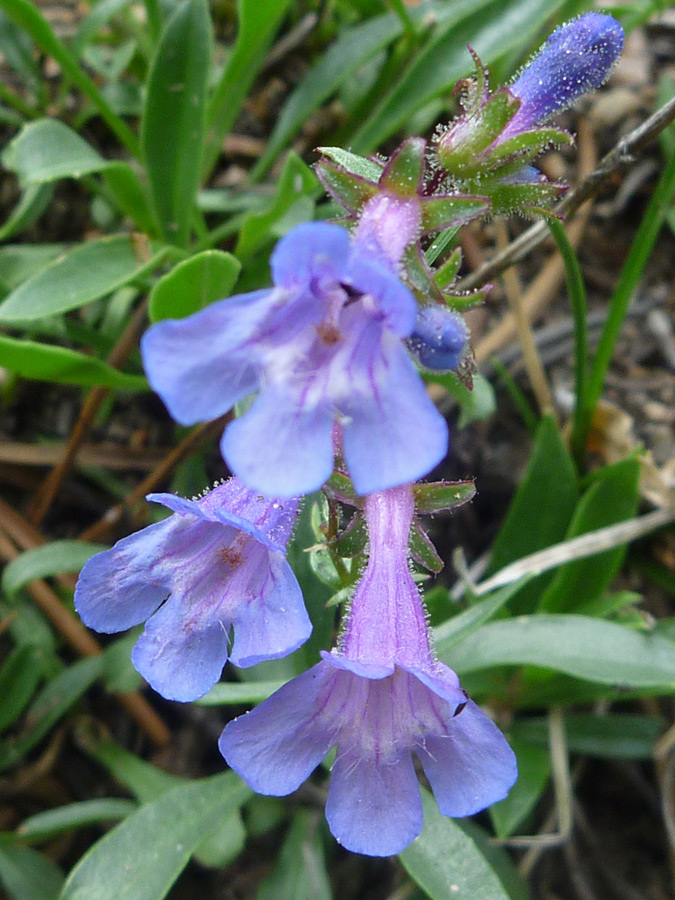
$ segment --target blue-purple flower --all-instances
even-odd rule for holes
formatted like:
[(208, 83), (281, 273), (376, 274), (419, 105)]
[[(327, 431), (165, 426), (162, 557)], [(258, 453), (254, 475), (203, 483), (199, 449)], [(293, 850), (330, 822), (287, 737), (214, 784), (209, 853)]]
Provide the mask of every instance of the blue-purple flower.
[(150, 383), (160, 395), (174, 418), (184, 425), (215, 418), (255, 391), (260, 391), (251, 408), (226, 428), (220, 448), (228, 465), (245, 483), (271, 496), (292, 496), (318, 489), (331, 474), (334, 454), (333, 431), (336, 422), (344, 456), (357, 492), (366, 493), (415, 480), (435, 466), (447, 451), (447, 425), (429, 398), (404, 344), (415, 325), (416, 299), (385, 262), (350, 244), (348, 232), (339, 226), (315, 223), (295, 227), (278, 245), (270, 259), (275, 287), (222, 300), (183, 320), (166, 320), (149, 329), (142, 341), (143, 359)]
[(309, 638), (311, 628), (299, 585), (284, 555), (298, 509), (298, 499), (274, 500), (263, 498), (234, 477), (193, 502), (170, 494), (150, 494), (148, 499), (172, 509), (173, 515), (126, 538), (89, 560), (82, 570), (75, 592), (75, 606), (85, 624), (99, 632), (114, 633), (146, 622), (145, 629), (132, 651), (132, 664), (156, 691), (169, 699), (188, 701), (202, 696), (218, 681), (227, 660), (244, 667), (291, 653)]
[(591, 12), (565, 23), (553, 32), (534, 58), (529, 62), (509, 88), (510, 93), (520, 100), (520, 106), (500, 136), (500, 142), (544, 122), (552, 115), (565, 109), (585, 94), (597, 89), (604, 83), (622, 50), (624, 35), (621, 24), (610, 15)]
[(413, 755), (420, 761), (443, 815), (467, 816), (504, 797), (516, 778), (515, 758), (499, 729), (463, 692), (455, 673), (436, 659), (431, 648), (424, 608), (408, 567), (408, 538), (414, 511), (412, 488), (406, 486), (368, 496), (365, 507), (370, 540), (369, 562), (353, 599), (337, 650), (323, 654), (322, 661), (287, 684), (252, 711), (226, 725), (219, 746), (229, 765), (260, 793), (285, 796), (300, 785), (333, 747), (338, 746), (325, 811), (333, 835), (349, 850), (377, 857), (399, 853), (421, 832), (423, 814)]
[(408, 342), (420, 364), (432, 370), (456, 370), (468, 351), (469, 330), (463, 319), (458, 313), (437, 304), (430, 304), (419, 309), (415, 329)]

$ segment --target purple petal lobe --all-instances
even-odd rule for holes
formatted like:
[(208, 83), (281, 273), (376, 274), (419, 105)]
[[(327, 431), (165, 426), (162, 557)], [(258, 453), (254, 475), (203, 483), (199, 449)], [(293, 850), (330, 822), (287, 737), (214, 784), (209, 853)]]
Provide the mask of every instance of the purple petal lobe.
[(245, 346), (265, 319), (276, 300), (274, 291), (264, 290), (217, 302), (182, 320), (165, 320), (151, 327), (142, 338), (141, 348), (145, 370), (151, 385), (165, 403), (174, 419), (184, 425), (216, 418), (228, 411), (241, 399), (258, 388), (259, 369), (252, 351)]
[(239, 667), (248, 667), (265, 660), (286, 656), (304, 643), (311, 634), (312, 626), (304, 605), (300, 587), (283, 553), (277, 550), (269, 552), (269, 567), (266, 574), (265, 584), (260, 586), (260, 596), (264, 597), (264, 602), (249, 602), (234, 618), (234, 641), (230, 656), (232, 662)]
[(350, 267), (350, 281), (354, 288), (376, 299), (378, 309), (384, 314), (387, 325), (394, 333), (402, 337), (408, 336), (414, 327), (416, 308), (416, 302), (413, 295), (400, 279), (384, 266), (365, 257), (362, 251), (357, 247), (353, 256)]
[(516, 757), (499, 729), (475, 703), (469, 701), (466, 707), (457, 715), (447, 720), (445, 734), (429, 737), (415, 751), (429, 780), (440, 811), (445, 815), (459, 817), (471, 815), (504, 798), (517, 778)]
[(195, 626), (186, 619), (185, 603), (180, 595), (173, 595), (149, 620), (143, 633), (132, 651), (132, 661), (137, 670), (156, 691), (166, 698), (185, 702), (193, 700), (207, 693), (219, 679), (228, 655), (228, 633), (218, 619), (199, 623)]
[(345, 458), (356, 490), (361, 495), (416, 481), (425, 475), (441, 461), (447, 452), (448, 436), (447, 424), (430, 399), (416, 370), (400, 343), (392, 335), (384, 335), (381, 348), (369, 348), (371, 366), (363, 368), (371, 375), (345, 401), (342, 409), (348, 418), (343, 424)]
[(321, 694), (326, 690), (334, 676), (330, 669), (319, 663), (285, 685), (255, 709), (231, 722), (225, 727), (219, 742), (220, 751), (229, 765), (258, 793), (283, 797), (297, 789), (323, 759), (335, 743), (334, 731), (314, 721)]
[(296, 227), (280, 240), (271, 256), (271, 266), (274, 284), (290, 289), (309, 284), (313, 279), (329, 279), (335, 281), (341, 280), (346, 269), (350, 251), (348, 231), (338, 226), (324, 223), (306, 223)]
[(333, 467), (332, 426), (333, 412), (324, 405), (302, 407), (296, 400), (280, 390), (270, 387), (261, 393), (245, 416), (232, 422), (222, 438), (221, 449), (227, 464), (246, 483), (269, 496), (286, 497), (311, 492), (321, 487), (330, 475)]
[(99, 632), (110, 633), (126, 630), (146, 620), (168, 596), (170, 590), (168, 581), (156, 568), (156, 562), (164, 544), (174, 530), (173, 524), (168, 520), (148, 527), (135, 534), (121, 540), (112, 549), (97, 554), (86, 563), (81, 572), (75, 590), (75, 607), (85, 625)]
[(410, 752), (403, 752), (400, 757), (387, 762), (361, 755), (340, 747), (332, 772), (326, 815), (331, 831), (338, 841), (348, 850), (373, 856), (390, 856), (403, 850), (422, 830), (423, 814), (420, 793)]

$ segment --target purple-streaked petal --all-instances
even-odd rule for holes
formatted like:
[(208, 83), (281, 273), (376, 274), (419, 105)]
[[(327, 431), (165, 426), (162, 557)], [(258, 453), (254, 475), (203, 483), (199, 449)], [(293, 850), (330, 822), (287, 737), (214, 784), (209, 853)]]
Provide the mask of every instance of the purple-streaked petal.
[(213, 517), (206, 515), (196, 500), (191, 500), (166, 492), (152, 493), (145, 496), (147, 501), (160, 504), (169, 509), (173, 512), (183, 516), (193, 516), (206, 521), (214, 521)]
[(448, 721), (446, 735), (427, 737), (423, 745), (416, 747), (415, 751), (429, 781), (440, 811), (444, 815), (459, 817), (471, 815), (504, 798), (517, 778), (517, 766), (515, 756), (500, 730), (473, 701), (469, 701), (464, 710)]
[(316, 721), (319, 710), (319, 695), (334, 674), (329, 668), (319, 663), (283, 686), (274, 694), (253, 710), (229, 723), (224, 729), (219, 742), (220, 751), (230, 767), (242, 777), (254, 791), (267, 795), (284, 796), (297, 789), (323, 759), (335, 743), (335, 735)]
[(350, 251), (349, 235), (346, 229), (339, 226), (323, 223), (306, 223), (296, 227), (281, 239), (272, 254), (270, 261), (274, 284), (289, 289), (296, 289), (308, 284), (313, 280), (341, 282), (346, 269)]
[(354, 288), (374, 298), (378, 307), (385, 316), (387, 325), (395, 334), (406, 338), (414, 328), (417, 306), (413, 295), (400, 279), (381, 264), (374, 263), (359, 252), (357, 247), (350, 263), (350, 281)]
[(331, 475), (333, 464), (332, 430), (333, 414), (325, 403), (304, 410), (294, 397), (289, 397), (280, 390), (270, 387), (261, 393), (250, 410), (226, 429), (221, 445), (222, 454), (230, 469), (247, 484), (269, 496), (288, 497), (317, 490)]
[(244, 346), (264, 321), (276, 300), (274, 291), (264, 290), (219, 301), (184, 319), (162, 321), (151, 327), (142, 338), (141, 345), (144, 366), (151, 386), (161, 397), (175, 420), (185, 425), (216, 418), (230, 410), (237, 402), (258, 388), (259, 368), (250, 348)]
[(81, 572), (75, 590), (75, 607), (85, 625), (99, 632), (113, 633), (125, 630), (143, 622), (156, 610), (169, 594), (169, 583), (156, 568), (155, 563), (162, 554), (164, 545), (175, 530), (174, 523), (168, 520), (150, 526), (116, 543), (113, 548), (95, 555), (86, 563)]
[(333, 767), (326, 809), (326, 817), (333, 835), (347, 850), (372, 856), (390, 856), (403, 850), (421, 831), (423, 820), (421, 797), (411, 753), (404, 751), (399, 758), (388, 763), (369, 758), (340, 747)]
[(206, 694), (219, 679), (228, 657), (228, 623), (223, 623), (215, 616), (207, 623), (200, 618), (191, 622), (189, 607), (182, 596), (176, 592), (148, 621), (144, 631), (134, 648), (131, 657), (133, 664), (153, 689), (168, 699), (184, 702), (193, 700)]
[(234, 618), (234, 640), (230, 655), (231, 662), (240, 667), (252, 666), (262, 661), (282, 657), (294, 651), (308, 639), (313, 629), (305, 608), (301, 589), (293, 572), (280, 550), (269, 552), (269, 571), (268, 582), (261, 593), (261, 598), (241, 606), (241, 613)]
[(370, 374), (370, 393), (362, 389), (348, 397), (340, 409), (350, 418), (343, 422), (343, 442), (345, 459), (357, 494), (366, 494), (403, 484), (414, 482), (425, 475), (441, 461), (447, 452), (448, 440), (447, 424), (432, 402), (417, 371), (397, 338), (385, 333), (382, 339), (381, 354), (366, 371)]

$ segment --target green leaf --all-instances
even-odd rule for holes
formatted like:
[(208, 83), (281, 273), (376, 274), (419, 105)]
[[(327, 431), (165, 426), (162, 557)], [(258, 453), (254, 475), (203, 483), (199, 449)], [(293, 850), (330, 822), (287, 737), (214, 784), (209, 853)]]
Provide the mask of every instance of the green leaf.
[(438, 652), (445, 653), (456, 643), (466, 638), (496, 614), (530, 579), (527, 577), (496, 591), (491, 596), (472, 605), (467, 609), (449, 619), (434, 629), (435, 644)]
[(675, 687), (675, 644), (656, 634), (637, 632), (613, 623), (579, 615), (557, 615), (537, 614), (487, 624), (440, 656), (460, 674), (502, 665), (535, 665), (565, 673), (580, 679), (628, 688), (661, 687), (669, 690)]
[[(168, 773), (141, 759), (109, 739), (102, 739), (82, 733), (82, 738), (86, 748), (117, 780), (128, 788), (141, 803), (148, 804), (173, 791), (181, 785), (190, 784), (184, 779)], [(229, 815), (225, 813), (195, 852), (200, 861), (209, 866), (224, 866), (238, 854), (245, 840), (245, 832), (238, 809), (234, 809)]]
[(127, 162), (105, 159), (75, 131), (59, 120), (44, 118), (26, 125), (7, 146), (2, 155), (2, 164), (18, 176), (22, 184), (29, 186), (45, 185), (64, 178), (80, 178), (87, 175), (101, 173), (109, 187), (122, 212), (130, 216), (139, 229), (152, 233), (156, 231), (145, 190), (133, 168)]
[(319, 192), (319, 184), (314, 174), (297, 154), (291, 151), (288, 155), (278, 182), (275, 194), (268, 208), (264, 211), (248, 213), (244, 221), (234, 253), (241, 258), (250, 257), (267, 244), (279, 238), (294, 225), (312, 218), (313, 202), (311, 198)]
[(281, 22), (290, 4), (290, 0), (238, 0), (238, 31), (235, 46), (209, 103), (207, 118), (209, 128), (206, 140), (206, 168), (209, 172), (221, 151), (224, 138), (230, 132)]
[(0, 882), (13, 900), (57, 900), (64, 880), (61, 870), (52, 862), (37, 851), (14, 842), (12, 835), (4, 835), (0, 836)]
[(6, 147), (1, 156), (3, 166), (17, 175), (22, 184), (41, 184), (64, 178), (79, 178), (85, 175), (103, 171), (107, 167), (124, 165), (118, 161), (107, 161), (89, 144), (73, 130), (58, 119), (45, 118), (27, 124)]
[[(311, 114), (323, 104), (346, 80), (360, 69), (370, 60), (400, 37), (404, 30), (402, 23), (393, 12), (371, 18), (361, 24), (345, 30), (341, 37), (333, 44), (312, 68), (285, 103), (271, 136), (268, 141), (266, 151), (254, 168), (251, 178), (258, 178), (274, 163), (280, 151)], [(453, 0), (452, 4), (443, 1), (425, 4), (423, 8), (410, 10), (410, 18), (418, 31), (423, 32), (428, 24), (427, 16), (437, 23), (445, 23), (443, 33), (465, 17), (493, 0)], [(336, 162), (341, 161), (331, 155)]]
[(226, 682), (221, 682), (217, 684), (204, 696), (195, 701), (197, 705), (208, 706), (231, 705), (254, 705), (260, 703), (281, 687), (287, 682), (281, 680), (274, 681), (256, 681), (244, 683)]
[[(615, 524), (635, 516), (638, 505), (640, 465), (637, 459), (631, 458), (604, 468), (596, 476), (593, 483), (581, 499), (565, 537), (569, 539), (600, 528)], [(626, 544), (607, 551), (562, 565), (540, 599), (539, 609), (549, 612), (576, 611), (582, 606), (593, 602), (609, 587), (625, 556)]]
[(441, 815), (431, 794), (423, 788), (424, 826), (421, 834), (399, 857), (406, 871), (431, 900), (506, 900), (510, 900), (500, 880), (474, 842), (454, 820)]
[(27, 712), (21, 735), (14, 740), (0, 742), (0, 769), (4, 769), (19, 762), (27, 752), (32, 750), (100, 675), (102, 670), (102, 658), (92, 657), (74, 663), (46, 685), (41, 691)]
[(62, 573), (79, 572), (83, 565), (96, 553), (108, 549), (107, 545), (93, 544), (72, 540), (63, 540), (49, 543), (24, 552), (6, 566), (2, 574), (1, 583), (2, 589), (9, 594), (14, 593), (34, 579), (42, 578)]
[(229, 772), (178, 787), (138, 810), (99, 841), (81, 859), (70, 874), (60, 900), (163, 900), (195, 851), (224, 817), (233, 812), (250, 796), (251, 791), (234, 773)]
[(456, 399), (460, 407), (460, 414), (457, 427), (461, 429), (475, 421), (482, 421), (493, 415), (496, 409), (496, 399), (494, 389), (488, 380), (478, 372), (473, 378), (473, 387), (470, 391), (454, 372), (439, 372), (423, 371), (422, 375), (425, 381), (440, 384)]
[(229, 296), (238, 276), (241, 266), (238, 260), (231, 254), (217, 250), (206, 250), (179, 264), (155, 284), (150, 294), (149, 307), (150, 320), (154, 322), (169, 318), (182, 318), (200, 310), (215, 301)]
[(138, 142), (135, 135), (122, 119), (114, 113), (101, 93), (69, 50), (55, 34), (37, 6), (29, 0), (0, 0), (0, 7), (13, 22), (28, 33), (39, 47), (47, 54), (52, 56), (75, 85), (93, 104), (108, 126), (133, 156), (138, 155)]
[(505, 799), (493, 805), (490, 809), (490, 815), (498, 838), (505, 838), (511, 836), (531, 813), (549, 782), (551, 771), (551, 764), (548, 749), (548, 721), (543, 719), (544, 730), (543, 735), (543, 746), (534, 745), (521, 736), (521, 731), (517, 732), (518, 738), (514, 737), (513, 730), (509, 735), (509, 741), (517, 758), (518, 768), (518, 779)]
[(450, 90), (458, 79), (470, 71), (473, 64), (465, 46), (469, 43), (484, 62), (490, 62), (496, 57), (516, 47), (526, 47), (533, 34), (556, 13), (564, 0), (553, 0), (543, 6), (539, 0), (512, 0), (508, 5), (492, 0), (464, 3), (460, 0), (451, 5), (455, 15), (435, 30), (432, 38), (396, 81), (393, 88), (353, 137), (351, 148), (357, 152), (364, 152), (381, 145), (386, 138), (404, 126), (412, 114), (434, 98)]
[(116, 235), (91, 241), (76, 247), (54, 261), (15, 288), (0, 305), (0, 321), (10, 322), (14, 321), (25, 322), (79, 308), (99, 298), (109, 295), (120, 287), (155, 269), (171, 250), (167, 247), (160, 247), (147, 259), (139, 258), (139, 246), (132, 235)]
[(12, 725), (21, 714), (33, 696), (42, 676), (41, 653), (32, 646), (18, 646), (5, 660), (0, 671), (0, 733)]
[[(548, 417), (542, 420), (535, 436), (534, 446), (527, 469), (509, 507), (506, 517), (492, 547), (487, 576), (500, 570), (510, 563), (564, 539), (578, 499), (578, 491), (574, 465), (552, 419)], [(529, 612), (533, 610), (545, 585), (549, 583), (553, 575), (545, 573), (527, 587), (514, 605), (514, 612)]]
[(119, 390), (136, 391), (148, 390), (147, 381), (143, 376), (130, 375), (119, 371), (94, 357), (68, 349), (0, 335), (0, 366), (25, 378), (77, 385), (111, 387)]
[(0, 241), (5, 241), (37, 221), (46, 209), (53, 195), (53, 189), (48, 185), (30, 185), (23, 191), (20, 201), (0, 228)]
[(17, 835), (22, 838), (38, 841), (48, 840), (63, 833), (96, 824), (102, 824), (125, 818), (139, 807), (131, 800), (114, 798), (96, 799), (73, 803), (36, 814), (24, 820), (17, 830)]
[(25, 84), (31, 91), (41, 104), (45, 103), (46, 93), (41, 72), (35, 58), (34, 48), (28, 34), (7, 18), (6, 14), (0, 11), (0, 49), (6, 61), (23, 80)]
[(332, 900), (332, 893), (326, 868), (323, 847), (318, 829), (321, 820), (319, 813), (300, 809), (296, 812), (280, 852), (277, 863), (271, 875), (261, 884), (256, 900)]
[[(565, 715), (565, 728), (566, 740), (569, 751), (602, 758), (648, 760), (653, 757), (654, 743), (664, 730), (664, 720), (657, 717), (623, 713), (612, 713), (598, 716), (589, 712)], [(512, 727), (512, 733), (522, 740), (541, 745), (547, 745), (548, 720), (540, 718), (529, 718), (516, 722)]]
[(5, 295), (64, 253), (65, 248), (63, 244), (51, 243), (44, 244), (17, 244), (0, 247), (0, 292)]
[(103, 678), (108, 691), (123, 693), (141, 689), (145, 682), (131, 663), (130, 655), (133, 647), (138, 639), (141, 627), (134, 629), (129, 633), (113, 641), (105, 647), (103, 654)]
[(201, 157), (204, 137), (206, 96), (212, 53), (212, 31), (207, 0), (185, 0), (176, 9), (165, 27), (150, 70), (141, 131), (143, 150), (153, 203), (162, 230), (168, 240), (182, 246), (187, 244), (201, 176)]

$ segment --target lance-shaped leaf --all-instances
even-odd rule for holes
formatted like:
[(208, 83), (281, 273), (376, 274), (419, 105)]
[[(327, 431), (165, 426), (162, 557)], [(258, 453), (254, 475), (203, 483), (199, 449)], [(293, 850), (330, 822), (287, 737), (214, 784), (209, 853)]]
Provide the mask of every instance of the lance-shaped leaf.
[(484, 196), (470, 196), (460, 195), (434, 197), (424, 200), (421, 207), (422, 217), (422, 229), (425, 233), (455, 226), (459, 226), (488, 213), (491, 206), (490, 200)]
[(432, 514), (440, 511), (453, 509), (471, 500), (475, 496), (476, 490), (474, 481), (454, 482), (443, 481), (430, 483), (417, 483), (413, 488), (415, 499), (415, 504), (418, 514)]
[(389, 192), (404, 197), (417, 195), (422, 187), (425, 163), (426, 141), (421, 138), (412, 137), (404, 141), (387, 162), (379, 180), (380, 188)]

